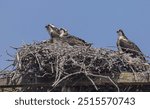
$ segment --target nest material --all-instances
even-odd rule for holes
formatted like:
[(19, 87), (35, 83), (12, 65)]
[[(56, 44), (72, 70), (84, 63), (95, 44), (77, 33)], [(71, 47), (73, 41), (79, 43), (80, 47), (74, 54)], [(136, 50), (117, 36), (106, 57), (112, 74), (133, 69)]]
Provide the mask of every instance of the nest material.
[[(65, 84), (69, 83), (73, 84), (83, 77), (83, 75), (92, 83), (96, 90), (97, 88), (98, 90), (98, 86), (96, 86), (93, 80), (94, 77), (102, 78), (106, 78), (110, 81), (117, 87), (117, 86), (113, 81), (113, 80), (118, 78), (121, 72), (127, 71), (128, 72), (142, 72), (147, 70), (145, 63), (144, 63), (138, 58), (134, 58), (130, 57), (130, 54), (119, 54), (118, 51), (110, 50), (108, 49), (96, 48), (85, 46), (72, 46), (65, 44), (61, 43), (53, 43), (53, 44), (49, 41), (44, 41), (44, 42), (29, 44), (31, 45), (25, 45), (18, 49), (14, 63), (14, 64), (16, 68), (16, 72), (13, 76), (11, 80), (11, 84), (17, 84), (38, 83), (50, 83), (53, 88), (53, 89), (57, 86), (62, 83)], [(31, 88), (31, 87), (27, 89), (21, 89), (21, 91), (26, 91)]]

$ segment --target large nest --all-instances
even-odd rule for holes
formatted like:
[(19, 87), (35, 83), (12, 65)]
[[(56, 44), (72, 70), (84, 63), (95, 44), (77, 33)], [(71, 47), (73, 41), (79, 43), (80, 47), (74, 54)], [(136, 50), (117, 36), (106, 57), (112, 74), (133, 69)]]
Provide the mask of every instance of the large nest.
[[(41, 83), (49, 83), (52, 87), (52, 89), (47, 89), (47, 91), (52, 91), (60, 85), (72, 84), (72, 85), (77, 83), (77, 81), (86, 79), (91, 82), (91, 83), (97, 91), (99, 87), (100, 86), (96, 86), (96, 84), (93, 79), (96, 78), (105, 78), (112, 82), (113, 85), (117, 87), (117, 86), (114, 81), (114, 80), (118, 79), (119, 76), (121, 72), (131, 72), (131, 73), (147, 71), (147, 65), (144, 63), (138, 58), (134, 58), (130, 57), (130, 54), (119, 54), (118, 51), (110, 50), (108, 49), (96, 48), (85, 46), (72, 46), (65, 44), (61, 43), (57, 43), (53, 44), (48, 41), (44, 41), (44, 42), (29, 44), (31, 45), (24, 45), (18, 49), (14, 63), (16, 70), (11, 80), (11, 84), (25, 84), (34, 83), (32, 84)], [(23, 88), (19, 91), (29, 91), (33, 90), (31, 86), (27, 88)]]

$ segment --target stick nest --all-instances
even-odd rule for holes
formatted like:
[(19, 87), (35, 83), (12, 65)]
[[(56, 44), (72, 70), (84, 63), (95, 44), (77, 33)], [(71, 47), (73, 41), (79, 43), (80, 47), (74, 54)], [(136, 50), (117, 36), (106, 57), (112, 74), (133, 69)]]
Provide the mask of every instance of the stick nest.
[[(118, 79), (119, 76), (121, 72), (140, 72), (147, 71), (147, 65), (144, 63), (138, 58), (134, 58), (130, 57), (130, 54), (119, 54), (118, 51), (111, 50), (102, 48), (96, 48), (85, 46), (71, 46), (66, 44), (60, 43), (52, 43), (49, 41), (45, 41), (41, 42), (31, 44), (27, 44), (17, 49), (16, 58), (14, 62), (14, 65), (16, 69), (16, 71), (13, 76), (11, 80), (11, 84), (15, 84), (40, 83), (50, 83), (53, 89), (49, 89), (49, 91), (51, 91), (57, 87), (57, 86), (67, 84), (67, 83), (74, 84), (79, 80), (83, 81), (82, 80), (83, 75), (87, 80), (91, 82), (95, 89), (98, 90), (99, 88), (94, 81), (94, 78), (105, 78), (112, 82), (113, 85), (117, 87), (117, 86), (114, 81), (114, 80)], [(26, 89), (22, 89), (22, 91), (27, 91), (27, 87)], [(30, 88), (28, 87), (28, 89), (32, 89)]]

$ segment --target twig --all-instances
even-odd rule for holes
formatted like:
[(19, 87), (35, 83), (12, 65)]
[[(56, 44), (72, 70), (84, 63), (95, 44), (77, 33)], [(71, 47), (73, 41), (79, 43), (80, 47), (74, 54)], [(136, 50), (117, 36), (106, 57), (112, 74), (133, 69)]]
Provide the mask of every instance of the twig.
[(93, 80), (87, 75), (86, 76), (90, 81), (92, 83), (96, 90), (98, 90), (98, 88)]
[(119, 87), (118, 86), (109, 76), (97, 75), (89, 73), (88, 75), (91, 76), (103, 78), (107, 79), (116, 87), (118, 92), (120, 91)]
[(14, 64), (11, 64), (9, 65), (2, 70), (1, 69), (0, 73), (2, 73), (7, 69), (13, 65)]
[(16, 50), (20, 49), (19, 48), (11, 46), (10, 47)]
[(7, 55), (13, 58), (15, 57), (11, 55), (11, 53), (10, 55), (6, 49), (6, 51)]
[(75, 73), (69, 74), (65, 76), (61, 79), (53, 84), (52, 86), (56, 86), (64, 80), (74, 75), (81, 74), (81, 72), (77, 72)]

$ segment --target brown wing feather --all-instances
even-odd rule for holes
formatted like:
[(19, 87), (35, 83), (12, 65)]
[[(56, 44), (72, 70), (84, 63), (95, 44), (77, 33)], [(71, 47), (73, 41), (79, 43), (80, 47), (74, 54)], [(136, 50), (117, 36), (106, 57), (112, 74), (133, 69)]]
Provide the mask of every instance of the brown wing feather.
[(123, 40), (121, 38), (120, 43), (120, 45), (122, 49), (127, 49), (132, 52), (140, 52), (141, 54), (141, 51), (137, 45), (132, 42), (128, 40), (129, 41)]
[(121, 47), (119, 48), (121, 48), (123, 52), (130, 53), (131, 53), (133, 57), (137, 57), (138, 55), (141, 59), (145, 60), (145, 58), (143, 54), (139, 48), (136, 44), (128, 40), (127, 41), (122, 39), (118, 41), (120, 42), (118, 44), (120, 45), (117, 45)]
[(74, 45), (76, 45), (87, 46), (92, 44), (86, 42), (83, 40), (79, 38), (74, 36), (69, 35), (66, 37), (64, 37), (67, 43), (68, 43), (73, 46)]

